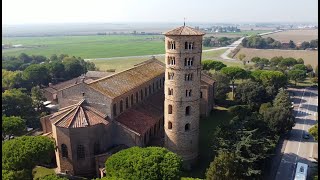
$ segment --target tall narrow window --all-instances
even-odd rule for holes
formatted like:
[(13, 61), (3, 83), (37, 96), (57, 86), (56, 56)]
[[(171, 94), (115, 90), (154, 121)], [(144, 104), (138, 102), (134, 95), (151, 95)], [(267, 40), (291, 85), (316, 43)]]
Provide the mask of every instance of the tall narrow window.
[(141, 100), (143, 100), (143, 92), (142, 88), (140, 92)]
[(185, 58), (184, 66), (187, 66), (187, 58)]
[(64, 144), (62, 144), (61, 147), (61, 153), (63, 158), (68, 158), (68, 150), (66, 145)]
[(162, 80), (164, 86), (165, 81), (165, 77), (162, 78), (163, 82)]
[(168, 125), (168, 129), (172, 129), (172, 124), (169, 120)]
[(85, 149), (83, 145), (78, 145), (77, 148), (77, 158), (80, 159), (84, 159), (85, 157)]
[(149, 94), (151, 94), (151, 85), (149, 85)]
[(168, 95), (173, 95), (173, 89), (168, 88)]
[(185, 81), (192, 81), (192, 73), (190, 74), (185, 74)]
[(116, 116), (117, 115), (117, 111), (116, 104), (114, 104), (113, 107), (113, 115)]
[(185, 49), (188, 49), (188, 42), (185, 42)]
[(120, 113), (124, 112), (123, 111), (123, 101), (121, 99), (120, 104)]
[(137, 93), (136, 91), (136, 103), (140, 102), (139, 101), (138, 91)]
[(203, 96), (202, 92), (200, 90), (200, 98), (204, 97)]
[(168, 105), (168, 114), (172, 114), (172, 105)]
[(185, 110), (185, 115), (188, 115), (186, 116), (190, 115), (190, 106), (187, 106)]
[(145, 89), (145, 97), (147, 97), (147, 86)]
[(134, 101), (134, 95), (132, 93), (131, 98), (131, 107), (133, 105)]
[(161, 79), (159, 79), (159, 85), (161, 89), (162, 86)]
[(188, 94), (190, 98), (191, 96), (192, 90), (189, 90), (189, 94)]
[(130, 98), (126, 97), (126, 109), (129, 108), (129, 99)]
[(190, 124), (189, 123), (185, 125), (185, 131), (189, 131), (190, 129)]
[(100, 144), (96, 142), (95, 144), (94, 142), (94, 155), (96, 155), (100, 153)]
[(172, 72), (168, 72), (168, 79), (171, 80), (173, 79), (174, 75), (174, 73)]

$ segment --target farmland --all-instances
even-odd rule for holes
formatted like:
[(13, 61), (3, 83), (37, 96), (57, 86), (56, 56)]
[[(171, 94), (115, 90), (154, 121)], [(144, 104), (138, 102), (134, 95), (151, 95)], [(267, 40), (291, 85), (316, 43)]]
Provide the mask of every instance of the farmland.
[(265, 37), (270, 37), (278, 41), (283, 42), (288, 42), (291, 40), (297, 43), (305, 41), (309, 41), (311, 40), (318, 39), (318, 29), (311, 29), (309, 30), (290, 30), (281, 32), (268, 35), (264, 36)]
[(29, 55), (43, 55), (49, 57), (53, 54), (68, 54), (85, 58), (98, 58), (111, 57), (132, 56), (154, 54), (160, 54), (164, 53), (164, 37), (161, 35), (102, 35), (94, 35), (92, 36), (63, 36), (41, 37), (17, 37), (3, 38), (2, 44), (21, 44), (25, 47), (23, 48), (2, 49), (2, 55), (12, 55), (16, 56), (23, 52)]
[[(105, 71), (109, 69), (116, 69), (116, 72), (118, 72), (129, 68), (134, 66), (134, 65), (142, 62), (151, 58), (151, 56), (144, 56), (142, 57), (123, 57), (119, 58), (101, 59), (93, 59), (89, 61), (93, 62), (101, 71)], [(211, 51), (207, 52), (203, 52), (202, 57), (203, 60), (215, 60), (220, 58), (219, 56), (226, 51), (224, 48), (223, 50)], [(237, 62), (227, 62), (221, 61), (224, 63), (229, 66), (236, 65), (238, 66), (243, 64), (241, 64)], [(160, 55), (158, 56), (154, 56), (160, 61), (164, 62), (164, 55)]]
[(296, 58), (301, 58), (304, 60), (305, 64), (310, 64), (314, 67), (318, 65), (318, 51), (297, 50), (287, 50), (267, 49), (257, 49), (245, 48), (241, 48), (241, 50), (234, 56), (237, 57), (239, 53), (240, 54), (244, 54), (246, 55), (245, 59), (247, 60), (251, 60), (254, 57), (261, 57), (269, 59), (276, 56), (281, 56), (285, 58), (290, 57)]
[(242, 30), (241, 32), (237, 32), (223, 33), (206, 33), (208, 34), (204, 35), (210, 37), (208, 36), (221, 37), (230, 37), (228, 38), (241, 37), (247, 35), (254, 35), (262, 33), (264, 33), (272, 31), (273, 30), (251, 30), (253, 31), (249, 30)]

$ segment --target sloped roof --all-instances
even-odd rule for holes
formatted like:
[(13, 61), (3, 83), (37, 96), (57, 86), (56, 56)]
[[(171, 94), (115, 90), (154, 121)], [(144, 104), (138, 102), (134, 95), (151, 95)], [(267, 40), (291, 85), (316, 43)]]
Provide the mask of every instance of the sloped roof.
[(164, 93), (161, 89), (160, 91), (150, 97), (144, 102), (142, 103), (137, 106), (131, 108), (123, 113), (118, 117), (117, 116), (116, 121), (137, 133), (137, 134), (142, 135), (149, 129), (151, 128), (158, 122), (159, 118), (163, 118), (164, 106)]
[(100, 78), (105, 77), (110, 75), (115, 74), (115, 72), (111, 72), (95, 71), (88, 71), (85, 75), (86, 78), (91, 78), (95, 79), (96, 78)]
[(109, 97), (114, 98), (123, 94), (133, 89), (154, 78), (155, 78), (164, 73), (165, 69), (164, 64), (156, 59), (153, 59), (129, 69), (123, 71), (116, 74), (111, 75), (88, 83), (89, 86), (105, 95)]
[(106, 125), (110, 123), (105, 119), (107, 117), (106, 116), (98, 111), (91, 107), (86, 105), (85, 100), (81, 100), (80, 102), (74, 105), (69, 106), (61, 109), (50, 117), (50, 121), (51, 121), (53, 125), (60, 127), (69, 128), (78, 128), (90, 126), (98, 124), (104, 124)]
[(193, 28), (186, 26), (182, 26), (177, 28), (176, 28), (172, 30), (165, 32), (164, 35), (189, 35), (198, 36), (206, 34), (202, 32)]
[(201, 81), (211, 85), (215, 83), (216, 82), (212, 79), (213, 78), (203, 72), (201, 74)]

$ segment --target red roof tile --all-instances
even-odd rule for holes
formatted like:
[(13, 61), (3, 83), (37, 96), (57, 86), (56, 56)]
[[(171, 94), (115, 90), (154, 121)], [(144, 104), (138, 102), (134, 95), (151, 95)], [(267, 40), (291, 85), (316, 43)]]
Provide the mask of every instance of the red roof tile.
[(205, 33), (202, 32), (193, 28), (186, 26), (183, 26), (176, 28), (172, 30), (166, 32), (163, 34), (167, 36), (168, 35), (197, 35), (197, 36), (201, 35), (201, 36), (205, 34)]
[(148, 129), (152, 128), (158, 121), (161, 117), (162, 119), (163, 117), (164, 95), (162, 90), (160, 90), (160, 91), (153, 95), (144, 102), (143, 103), (131, 108), (115, 119), (123, 125), (137, 133), (141, 135), (145, 133)]
[(60, 109), (58, 112), (54, 113), (50, 119), (51, 122), (55, 125), (59, 127), (72, 128), (78, 128), (90, 126), (98, 124), (104, 124), (106, 125), (110, 123), (105, 119), (106, 116), (100, 112), (91, 107), (85, 105), (85, 100), (82, 100), (77, 104)]

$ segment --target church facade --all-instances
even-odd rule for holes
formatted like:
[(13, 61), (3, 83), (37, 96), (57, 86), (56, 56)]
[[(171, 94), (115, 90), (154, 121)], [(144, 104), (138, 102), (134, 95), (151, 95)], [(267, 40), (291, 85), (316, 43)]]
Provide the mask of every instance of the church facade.
[[(188, 46), (185, 42), (190, 42), (190, 52), (179, 51), (182, 58), (176, 56), (173, 62), (173, 54), (167, 53), (165, 63), (153, 58), (126, 70), (91, 81), (82, 81), (57, 91), (57, 97), (60, 111), (41, 118), (41, 123), (44, 135), (49, 136), (55, 139), (57, 168), (59, 172), (82, 176), (99, 176), (98, 169), (103, 169), (105, 159), (113, 153), (118, 147), (147, 146), (154, 140), (159, 140), (159, 145), (164, 146), (181, 156), (186, 160), (194, 160), (198, 155), (197, 150), (198, 146), (199, 120), (200, 116), (208, 116), (214, 106), (213, 97), (214, 82), (211, 77), (201, 72), (201, 57), (202, 35), (198, 35), (195, 39), (183, 36), (178, 36), (174, 38), (176, 48)], [(187, 123), (190, 131), (190, 137), (183, 132), (175, 137), (167, 132), (169, 119), (172, 123), (172, 131), (179, 126), (184, 131)], [(169, 103), (173, 105), (171, 110), (176, 115), (185, 113), (185, 106), (178, 110), (179, 104), (193, 107), (189, 109), (190, 117), (175, 116), (167, 117)], [(192, 79), (187, 85), (184, 81), (186, 72), (193, 73)], [(188, 32), (197, 32), (192, 28), (184, 26), (176, 29)], [(181, 77), (180, 81), (171, 81), (169, 73), (175, 71), (174, 78)], [(170, 45), (171, 40), (166, 36), (166, 50)], [(167, 142), (172, 141), (179, 141), (177, 147)], [(193, 58), (193, 62), (188, 61), (187, 57)], [(183, 68), (179, 75), (178, 68)], [(180, 142), (186, 145), (179, 144)]]

